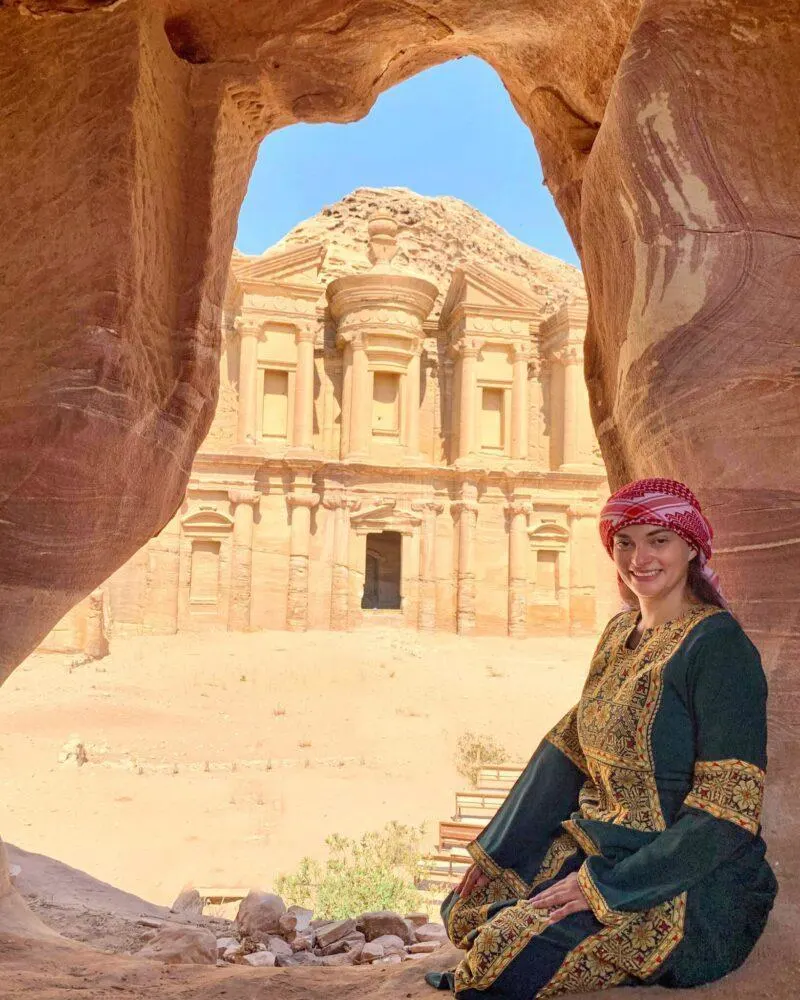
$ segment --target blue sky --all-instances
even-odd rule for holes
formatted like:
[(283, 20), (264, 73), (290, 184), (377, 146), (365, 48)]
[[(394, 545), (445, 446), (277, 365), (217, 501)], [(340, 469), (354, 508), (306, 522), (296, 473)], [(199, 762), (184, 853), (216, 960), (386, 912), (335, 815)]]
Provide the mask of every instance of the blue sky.
[(496, 72), (480, 60), (469, 57), (428, 70), (384, 93), (364, 120), (347, 125), (296, 125), (271, 134), (262, 144), (239, 219), (237, 246), (244, 253), (261, 253), (301, 221), (359, 187), (403, 186), (425, 195), (451, 195), (467, 201), (525, 243), (577, 265), (577, 255), (542, 178), (538, 156), (530, 134), (517, 115)]

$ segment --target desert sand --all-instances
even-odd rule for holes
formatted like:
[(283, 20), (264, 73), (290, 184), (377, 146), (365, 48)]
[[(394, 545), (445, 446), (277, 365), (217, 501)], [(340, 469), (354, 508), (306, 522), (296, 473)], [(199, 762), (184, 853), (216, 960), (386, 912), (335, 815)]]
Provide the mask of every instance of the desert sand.
[[(454, 751), (461, 731), (494, 735), (512, 758), (527, 759), (544, 733), (576, 701), (594, 644), (593, 638), (475, 639), (385, 629), (348, 634), (315, 632), (212, 633), (115, 640), (110, 657), (83, 665), (72, 656), (32, 655), (5, 684), (0, 701), (0, 770), (5, 808), (3, 838), (24, 849), (53, 857), (157, 904), (169, 905), (184, 885), (270, 887), (277, 872), (291, 870), (304, 854), (325, 858), (324, 838), (334, 832), (354, 837), (392, 821), (425, 826), (425, 844), (435, 845), (438, 820), (452, 815), (454, 791), (467, 785), (455, 770)], [(59, 762), (66, 745), (77, 739), (86, 747), (87, 763)]]

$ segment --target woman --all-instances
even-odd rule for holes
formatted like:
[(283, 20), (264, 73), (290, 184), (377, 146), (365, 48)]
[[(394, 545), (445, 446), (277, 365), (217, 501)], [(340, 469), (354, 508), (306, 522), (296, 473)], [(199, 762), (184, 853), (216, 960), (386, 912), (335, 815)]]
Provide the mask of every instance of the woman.
[(427, 974), (429, 984), (453, 990), (459, 999), (533, 1000), (639, 982), (681, 988), (715, 980), (741, 965), (762, 932), (777, 891), (759, 828), (766, 756), (766, 683), (757, 651), (725, 606), (710, 567), (712, 530), (691, 490), (672, 480), (650, 479), (629, 484), (611, 497), (601, 513), (600, 534), (617, 567), (620, 589), (633, 608), (612, 618), (599, 641), (580, 702), (547, 735), (496, 815), (469, 849), (475, 864), (441, 908), (450, 939), (468, 952), (453, 973)]

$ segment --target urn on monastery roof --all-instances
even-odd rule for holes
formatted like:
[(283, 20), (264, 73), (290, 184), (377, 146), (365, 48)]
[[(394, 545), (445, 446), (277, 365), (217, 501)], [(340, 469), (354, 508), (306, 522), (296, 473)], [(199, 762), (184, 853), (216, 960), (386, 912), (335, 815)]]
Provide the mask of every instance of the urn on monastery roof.
[(397, 251), (398, 224), (389, 214), (374, 214), (368, 222), (369, 244), (368, 255), (374, 266), (369, 271), (337, 278), (328, 285), (326, 291), (332, 317), (337, 324), (340, 339), (348, 339), (348, 329), (355, 319), (360, 329), (366, 325), (384, 333), (396, 332), (404, 336), (422, 337), (422, 322), (430, 313), (438, 293), (437, 285), (424, 276), (401, 270), (392, 265), (392, 261)]

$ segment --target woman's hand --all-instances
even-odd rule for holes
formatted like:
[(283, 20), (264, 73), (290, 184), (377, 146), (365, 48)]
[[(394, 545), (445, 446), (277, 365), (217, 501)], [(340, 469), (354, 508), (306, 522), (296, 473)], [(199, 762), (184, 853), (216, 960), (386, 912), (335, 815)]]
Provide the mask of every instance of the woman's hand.
[(455, 891), (456, 895), (466, 897), (475, 889), (489, 884), (489, 878), (485, 875), (477, 864), (472, 864), (463, 877)]
[(556, 923), (572, 913), (591, 909), (579, 885), (577, 872), (573, 872), (547, 889), (535, 896), (531, 897), (529, 901), (533, 906), (549, 910), (549, 924)]

